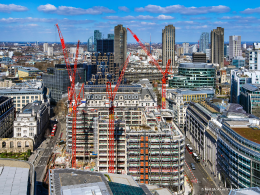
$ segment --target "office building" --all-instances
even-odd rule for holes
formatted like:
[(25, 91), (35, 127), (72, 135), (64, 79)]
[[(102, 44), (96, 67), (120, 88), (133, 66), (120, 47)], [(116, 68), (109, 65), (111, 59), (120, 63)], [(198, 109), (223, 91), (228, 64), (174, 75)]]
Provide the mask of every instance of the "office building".
[(240, 95), (241, 89), (244, 84), (260, 84), (260, 71), (254, 71), (248, 70), (250, 71), (244, 70), (240, 70), (234, 69), (236, 70), (231, 70), (230, 76), (231, 74), (231, 80), (230, 101), (233, 103), (241, 103), (240, 100)]
[(165, 66), (168, 62), (169, 59), (171, 59), (171, 62), (170, 67), (171, 67), (170, 71), (172, 68), (174, 73), (177, 68), (176, 66), (175, 68), (175, 28), (173, 25), (169, 25), (164, 27), (166, 28), (162, 30), (162, 65)]
[(218, 27), (216, 28), (218, 29), (213, 29), (211, 32), (211, 63), (218, 64), (219, 64), (219, 68), (223, 68), (224, 66), (224, 28)]
[(179, 47), (178, 49), (177, 47), (177, 56), (180, 57), (183, 53), (183, 47)]
[(247, 48), (247, 46), (245, 42), (243, 45), (243, 50), (246, 50)]
[(254, 115), (258, 117), (260, 117), (260, 84), (246, 84), (242, 85), (240, 93), (240, 103), (243, 107), (246, 112)]
[(183, 53), (185, 54), (189, 53), (189, 43), (182, 43), (183, 47)]
[(53, 57), (53, 47), (48, 47), (47, 55), (51, 57), (52, 55)]
[(200, 37), (199, 48), (199, 52), (201, 52), (206, 53), (206, 49), (209, 49), (209, 33), (205, 32), (203, 32)]
[(207, 62), (211, 62), (211, 49), (206, 49), (206, 58)]
[(120, 24), (114, 27), (114, 63), (118, 63), (120, 67), (123, 65), (127, 57), (126, 55), (127, 53), (127, 31), (125, 27), (122, 27), (124, 26)]
[(93, 52), (93, 36), (91, 36), (88, 40), (88, 52)]
[[(55, 68), (48, 68), (46, 73), (42, 75), (43, 83), (46, 88), (51, 91), (51, 101), (56, 103), (60, 100), (61, 100), (64, 94), (67, 94), (68, 87), (71, 85), (70, 82), (67, 69), (65, 64), (57, 64), (56, 63)], [(77, 71), (75, 79), (75, 83), (80, 82), (78, 83), (82, 83), (86, 81), (86, 67), (88, 67), (82, 64), (78, 64), (77, 67)], [(70, 65), (72, 72), (74, 69), (74, 65)]]
[(253, 48), (252, 50), (248, 50), (246, 51), (247, 61), (247, 65), (250, 71), (251, 70), (260, 70), (260, 43), (254, 43)]
[(24, 88), (20, 87), (22, 88), (18, 88), (4, 89), (0, 90), (0, 96), (6, 96), (10, 98), (13, 98), (13, 103), (16, 110), (17, 111), (21, 111), (23, 107), (27, 104), (32, 102), (36, 100), (39, 101), (43, 101), (44, 97), (44, 89), (26, 88)]
[(199, 45), (195, 44), (193, 46), (192, 44), (189, 48), (188, 53), (191, 54), (197, 52), (197, 46)]
[(241, 36), (235, 35), (231, 36), (229, 36), (229, 59), (232, 59), (237, 57), (240, 56), (242, 57), (241, 42)]
[(109, 34), (108, 33), (107, 38), (110, 39), (114, 40), (114, 34)]
[(216, 91), (212, 88), (198, 88), (196, 89), (191, 89), (193, 90), (187, 89), (179, 89), (167, 90), (167, 95), (166, 99), (167, 103), (167, 108), (174, 111), (174, 121), (177, 126), (183, 131), (184, 131), (184, 127), (186, 120), (186, 110), (188, 106), (188, 102), (197, 102), (206, 100), (208, 98), (213, 98)]
[(114, 40), (112, 39), (99, 39), (101, 40), (97, 40), (97, 52), (105, 53), (109, 53), (109, 52), (113, 53), (114, 51)]
[(196, 88), (207, 87), (211, 87), (215, 88), (215, 83), (216, 79), (215, 72), (216, 71), (214, 66), (212, 65), (214, 64), (198, 63), (180, 63), (180, 64), (178, 68), (178, 75), (169, 78), (169, 86), (175, 88)]
[(229, 58), (229, 45), (224, 45), (224, 57)]
[(245, 67), (245, 63), (246, 59), (241, 56), (239, 56), (232, 59), (232, 65), (236, 67), (237, 68)]
[(0, 95), (0, 138), (5, 138), (12, 137), (13, 135), (13, 123), (15, 115), (15, 109), (13, 103), (13, 99), (9, 97), (3, 96)]
[(94, 52), (98, 51), (97, 50), (97, 40), (101, 39), (102, 37), (102, 33), (98, 30), (94, 30)]
[(206, 57), (206, 53), (200, 52), (201, 53), (197, 52), (193, 52), (195, 53), (192, 53), (192, 62), (195, 63), (206, 63), (207, 62)]
[(46, 129), (48, 127), (49, 123), (49, 116), (50, 106), (49, 102), (35, 101), (32, 103), (30, 103), (25, 106), (19, 114), (18, 113), (14, 122), (14, 132), (13, 137), (17, 138), (24, 137), (28, 137), (33, 139), (34, 140), (34, 144), (36, 145), (41, 142)]
[(41, 71), (42, 70), (37, 69), (39, 68), (31, 67), (19, 67), (18, 70), (18, 76), (19, 78), (30, 77), (37, 77)]
[(230, 118), (223, 119), (222, 123), (222, 127), (218, 129), (219, 133), (218, 137), (217, 158), (217, 162), (221, 179), (224, 183), (225, 187), (230, 188), (238, 188), (259, 187), (259, 183), (260, 159), (260, 142), (259, 138), (260, 134), (259, 127), (259, 119), (253, 118), (247, 118), (243, 116), (242, 117)]
[(48, 43), (44, 43), (43, 46), (43, 51), (46, 52), (48, 51)]

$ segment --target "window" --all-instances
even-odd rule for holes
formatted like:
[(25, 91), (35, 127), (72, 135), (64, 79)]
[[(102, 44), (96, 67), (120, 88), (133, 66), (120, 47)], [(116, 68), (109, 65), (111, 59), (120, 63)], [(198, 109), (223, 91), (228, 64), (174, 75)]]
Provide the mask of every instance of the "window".
[(6, 148), (6, 142), (2, 142), (2, 148)]
[(17, 97), (17, 99), (20, 99), (20, 97)]
[(38, 99), (38, 96), (35, 96), (35, 99)]
[(30, 132), (31, 131), (34, 131), (34, 127), (29, 127)]
[(17, 133), (16, 135), (17, 137), (21, 137), (21, 133)]
[(26, 96), (26, 99), (29, 99), (29, 96)]
[(17, 147), (20, 148), (21, 146), (21, 142), (19, 140), (17, 143)]
[(22, 96), (22, 99), (25, 99), (25, 96)]
[(17, 128), (17, 132), (21, 132), (21, 128)]
[(27, 140), (25, 143), (25, 147), (29, 147), (29, 142)]
[(31, 96), (31, 99), (34, 99), (34, 96)]
[(20, 100), (17, 100), (17, 103), (20, 103)]
[(26, 100), (26, 103), (29, 103), (29, 100)]
[(25, 130), (24, 129), (23, 134), (27, 134), (27, 130)]
[(33, 137), (34, 135), (34, 133), (29, 133), (29, 136)]
[(14, 146), (14, 144), (12, 140), (10, 143), (10, 148), (13, 148)]
[(22, 103), (25, 103), (25, 100), (22, 100)]

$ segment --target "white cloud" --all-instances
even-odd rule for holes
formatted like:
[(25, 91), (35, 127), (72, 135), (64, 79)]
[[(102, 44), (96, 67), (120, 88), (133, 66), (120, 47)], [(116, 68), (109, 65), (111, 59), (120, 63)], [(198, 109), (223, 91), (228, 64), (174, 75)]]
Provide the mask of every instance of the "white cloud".
[(190, 20), (208, 20), (212, 18), (209, 17), (191, 17)]
[(118, 9), (122, 11), (129, 12), (129, 8), (128, 8), (125, 6), (119, 6)]
[(174, 19), (174, 17), (165, 15), (160, 15), (157, 17), (159, 20), (163, 20)]
[(0, 18), (0, 23), (31, 23), (31, 22), (35, 23), (39, 22), (48, 23), (54, 23), (71, 24), (83, 24), (95, 22), (92, 20), (71, 20), (66, 18), (62, 19), (50, 18), (34, 18), (30, 17), (24, 18), (14, 18), (8, 17), (10, 18)]
[(109, 16), (103, 17), (104, 19), (115, 20), (136, 20), (134, 19), (141, 20), (164, 20), (175, 19), (174, 17), (165, 15), (160, 15), (156, 17), (155, 17), (148, 15), (143, 15), (133, 16), (130, 15), (122, 17), (118, 16)]
[(40, 5), (37, 9), (39, 10), (37, 11), (48, 12), (52, 12), (57, 10), (57, 9), (54, 5), (48, 4), (44, 5)]
[(230, 10), (230, 8), (226, 6), (221, 5), (217, 6), (201, 7), (186, 7), (182, 5), (173, 5), (165, 7), (163, 7), (155, 5), (146, 5), (148, 6), (137, 8), (135, 8), (135, 11), (138, 12), (143, 12), (145, 11), (153, 13), (178, 13), (186, 15), (194, 15), (212, 13), (222, 13), (229, 12)]
[(37, 24), (28, 24), (28, 26), (33, 27), (35, 27), (39, 25)]
[(45, 4), (47, 5), (40, 5), (38, 8), (39, 11), (50, 13), (56, 13), (60, 15), (83, 15), (87, 14), (96, 15), (104, 13), (115, 13), (115, 11), (105, 7), (101, 6), (95, 6), (91, 8), (85, 9), (73, 7), (65, 6), (59, 6), (58, 8), (53, 5), (49, 4)]
[(250, 19), (248, 20), (253, 19), (257, 19), (254, 17), (249, 17), (235, 16), (224, 16), (218, 19), (230, 20), (235, 19), (246, 20)]
[(243, 11), (241, 11), (241, 13), (246, 14), (259, 13), (260, 13), (260, 7), (256, 8), (252, 8), (254, 9), (248, 8)]
[(27, 7), (19, 5), (11, 4), (7, 5), (9, 4), (0, 4), (0, 12), (9, 12), (7, 13), (14, 11), (18, 12), (27, 11), (28, 9)]

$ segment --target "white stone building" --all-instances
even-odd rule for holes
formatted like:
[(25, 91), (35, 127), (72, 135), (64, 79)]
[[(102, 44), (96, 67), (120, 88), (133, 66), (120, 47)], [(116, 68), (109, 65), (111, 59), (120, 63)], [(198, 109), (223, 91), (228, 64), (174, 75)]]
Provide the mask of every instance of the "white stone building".
[(40, 141), (43, 134), (48, 125), (49, 121), (49, 102), (44, 103), (40, 101), (35, 101), (35, 102), (27, 104), (23, 109), (21, 113), (17, 114), (16, 118), (14, 122), (14, 136), (15, 138), (22, 137), (28, 137), (34, 139), (34, 143), (36, 144)]

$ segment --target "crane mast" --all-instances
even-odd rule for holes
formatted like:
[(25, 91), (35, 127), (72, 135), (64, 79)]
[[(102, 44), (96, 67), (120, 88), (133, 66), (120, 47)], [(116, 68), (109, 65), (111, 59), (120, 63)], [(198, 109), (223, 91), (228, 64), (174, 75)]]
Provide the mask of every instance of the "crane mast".
[(59, 36), (61, 43), (65, 62), (68, 73), (70, 84), (68, 88), (68, 93), (69, 111), (69, 115), (72, 116), (72, 163), (72, 168), (76, 168), (76, 127), (77, 113), (77, 109), (80, 104), (82, 99), (80, 95), (83, 90), (83, 99), (84, 97), (84, 83), (83, 83), (78, 95), (76, 94), (75, 87), (75, 80), (77, 72), (77, 67), (78, 55), (79, 45), (80, 41), (78, 41), (76, 50), (76, 54), (75, 58), (74, 67), (73, 71), (72, 71), (68, 57), (67, 49), (65, 43), (65, 42), (59, 27), (57, 23), (56, 26), (58, 30)]
[(167, 75), (169, 74), (168, 70), (171, 63), (171, 59), (168, 60), (165, 71), (164, 72), (158, 63), (152, 56), (150, 53), (143, 44), (137, 36), (137, 35), (132, 32), (129, 28), (127, 28), (135, 39), (146, 53), (151, 59), (152, 60), (154, 65), (156, 65), (156, 66), (163, 76), (162, 81), (162, 109), (166, 109), (166, 87)]
[(114, 173), (115, 169), (114, 164), (115, 166), (114, 157), (114, 129), (115, 131), (114, 124), (114, 100), (118, 89), (120, 85), (124, 75), (126, 69), (130, 59), (131, 53), (130, 53), (127, 58), (125, 62), (122, 70), (114, 90), (112, 90), (111, 82), (109, 80), (106, 84), (106, 88), (107, 98), (109, 101), (109, 141), (109, 165), (108, 172), (110, 173)]

